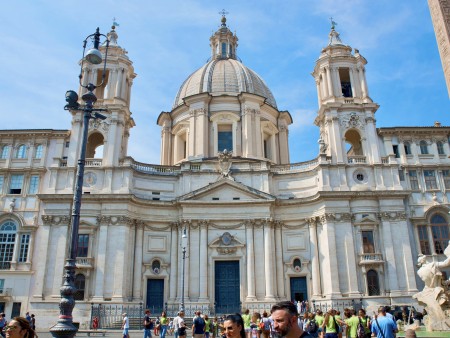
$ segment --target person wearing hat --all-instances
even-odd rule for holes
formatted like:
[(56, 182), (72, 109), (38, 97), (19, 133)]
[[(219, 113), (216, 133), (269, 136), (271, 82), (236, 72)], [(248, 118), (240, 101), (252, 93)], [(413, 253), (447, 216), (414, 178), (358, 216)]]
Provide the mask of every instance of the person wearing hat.
[(122, 324), (123, 334), (123, 338), (129, 338), (129, 320), (126, 312), (122, 314), (123, 319)]
[(386, 316), (386, 307), (379, 307), (378, 311), (378, 315), (375, 315), (374, 323), (373, 321), (371, 330), (372, 334), (379, 338), (394, 338), (398, 330), (397, 325), (394, 320)]

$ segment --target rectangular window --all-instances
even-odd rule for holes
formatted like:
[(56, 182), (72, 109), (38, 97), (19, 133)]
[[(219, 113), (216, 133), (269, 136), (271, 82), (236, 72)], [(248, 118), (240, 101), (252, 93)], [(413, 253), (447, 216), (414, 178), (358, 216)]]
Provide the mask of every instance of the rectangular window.
[(393, 145), (393, 151), (395, 155), (395, 158), (400, 158), (399, 148), (398, 145)]
[(5, 279), (0, 279), (0, 293), (3, 294), (4, 292), (4, 287)]
[(38, 159), (42, 158), (43, 152), (43, 145), (40, 144), (36, 146), (35, 154), (35, 158)]
[(88, 257), (89, 236), (88, 234), (80, 234), (79, 233), (78, 238), (77, 257)]
[(450, 170), (442, 170), (442, 174), (444, 183), (446, 189), (450, 189)]
[(373, 231), (362, 231), (363, 251), (363, 253), (375, 253), (374, 242)]
[(419, 190), (418, 179), (417, 175), (417, 171), (415, 170), (409, 170), (409, 175), (410, 185), (412, 190)]
[(23, 179), (23, 175), (11, 175), (10, 187), (9, 192), (11, 194), (20, 194), (22, 193)]
[(222, 54), (221, 52), (222, 56), (222, 57), (226, 57), (226, 43), (222, 43)]
[(401, 181), (405, 181), (405, 178), (403, 169), (399, 169), (398, 171), (399, 175), (399, 180)]
[(221, 152), (225, 150), (232, 151), (233, 149), (233, 139), (232, 126), (230, 125), (219, 125), (218, 128), (218, 151)]
[(422, 225), (417, 227), (420, 245), (421, 253), (425, 255), (430, 255), (431, 253), (430, 248), (427, 231), (427, 227), (426, 225)]
[(30, 238), (30, 234), (22, 234), (20, 240), (20, 244), (19, 257), (18, 262), (19, 262), (23, 263), (27, 261), (28, 255)]
[(437, 189), (437, 183), (436, 179), (435, 172), (434, 170), (424, 170), (424, 175), (426, 187), (427, 190), (430, 190)]
[(21, 303), (19, 302), (13, 302), (13, 304), (11, 312), (11, 318), (13, 318), (19, 316), (20, 316), (21, 310)]
[(36, 194), (38, 192), (39, 182), (39, 176), (35, 175), (34, 175), (30, 177), (29, 194)]
[(4, 178), (3, 176), (0, 176), (0, 194), (4, 193), (3, 192)]

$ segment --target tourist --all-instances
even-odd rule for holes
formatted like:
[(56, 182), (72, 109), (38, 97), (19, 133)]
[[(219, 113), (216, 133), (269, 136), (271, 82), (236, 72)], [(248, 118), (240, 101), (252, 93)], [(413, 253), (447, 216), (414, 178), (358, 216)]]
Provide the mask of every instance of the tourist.
[(324, 334), (323, 327), (322, 327), (324, 322), (324, 318), (323, 313), (319, 308), (316, 312), (315, 318), (316, 324), (317, 322), (318, 328), (317, 333), (319, 338), (322, 338)]
[(176, 317), (173, 320), (172, 325), (173, 323), (174, 337), (177, 338), (178, 338), (178, 330), (180, 326), (179, 327), (180, 320), (181, 322), (180, 312), (178, 312)]
[(262, 329), (262, 337), (265, 338), (269, 338), (270, 334), (271, 326), (271, 322), (269, 318), (268, 317), (268, 313), (265, 311), (264, 310), (262, 317), (262, 322), (264, 325)]
[(184, 312), (182, 311), (179, 312), (178, 327), (178, 338), (186, 338), (186, 326), (184, 320)]
[(339, 323), (341, 320), (337, 316), (336, 310), (332, 309), (331, 309), (326, 313), (322, 327), (323, 331), (325, 331), (325, 337), (328, 338), (338, 338), (339, 330), (340, 330)]
[(298, 325), (298, 317), (299, 315), (296, 306), (292, 303), (288, 301), (283, 301), (285, 302), (280, 302), (272, 306), (271, 312), (271, 316), (273, 320), (274, 329), (277, 334), (282, 336), (286, 338), (295, 338), (312, 337), (309, 333), (305, 331), (300, 327)]
[(193, 318), (192, 333), (194, 338), (202, 338), (204, 337), (205, 329), (205, 322), (203, 318), (201, 316), (201, 312), (196, 310), (194, 320)]
[(385, 307), (380, 307), (378, 310), (378, 315), (375, 315), (374, 323), (372, 322), (371, 332), (378, 338), (394, 338), (396, 333), (398, 332), (397, 326), (395, 321), (386, 316), (387, 312)]
[(161, 338), (165, 338), (165, 334), (166, 336), (169, 320), (170, 319), (168, 319), (165, 311), (164, 310), (161, 314), (160, 321), (160, 332)]
[(239, 314), (233, 314), (235, 315), (230, 315), (226, 316), (223, 324), (223, 328), (224, 334), (226, 338), (246, 338), (246, 333), (244, 328), (244, 324), (242, 316)]
[(370, 338), (371, 336), (371, 324), (370, 317), (366, 315), (366, 311), (364, 309), (360, 309), (358, 312), (358, 316), (365, 330), (365, 338)]
[(251, 317), (249, 313), (250, 312), (249, 309), (246, 309), (242, 315), (241, 317), (242, 317), (244, 325), (244, 329), (247, 338), (251, 338)]
[(144, 323), (144, 334), (143, 338), (150, 338), (152, 337), (152, 333), (151, 332), (153, 328), (153, 322), (150, 317), (151, 311), (148, 309), (145, 310)]
[(5, 328), (6, 333), (6, 337), (11, 338), (31, 338), (38, 337), (36, 333), (32, 327), (31, 327), (30, 323), (26, 318), (22, 317), (14, 317), (8, 324)]
[(123, 317), (122, 326), (123, 334), (123, 338), (129, 338), (129, 320), (127, 314), (128, 313), (123, 313), (122, 316)]
[(352, 309), (346, 309), (345, 313), (344, 311), (344, 316), (347, 318), (344, 320), (346, 324), (346, 337), (349, 338), (356, 338), (357, 336), (357, 329), (360, 322), (360, 319), (356, 315), (356, 311)]
[(211, 322), (208, 316), (205, 313), (203, 320), (204, 318), (205, 326), (205, 335), (204, 333), (205, 338), (210, 338), (210, 334), (212, 330), (211, 329)]

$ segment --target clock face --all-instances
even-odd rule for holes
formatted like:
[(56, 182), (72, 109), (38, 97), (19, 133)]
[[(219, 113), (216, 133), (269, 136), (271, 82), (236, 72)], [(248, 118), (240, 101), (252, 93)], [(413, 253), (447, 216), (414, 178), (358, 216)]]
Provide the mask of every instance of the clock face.
[(87, 187), (91, 187), (95, 185), (97, 181), (97, 177), (95, 173), (91, 172), (88, 172), (84, 175), (83, 186)]
[(232, 240), (232, 235), (231, 237), (230, 233), (227, 232), (222, 235), (222, 243), (225, 245), (230, 245)]

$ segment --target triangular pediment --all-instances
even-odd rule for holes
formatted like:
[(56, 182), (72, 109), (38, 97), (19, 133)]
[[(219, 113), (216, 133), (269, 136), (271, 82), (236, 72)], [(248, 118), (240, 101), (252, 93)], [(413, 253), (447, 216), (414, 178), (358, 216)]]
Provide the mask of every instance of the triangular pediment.
[(240, 183), (225, 178), (218, 181), (191, 192), (182, 196), (177, 200), (182, 201), (201, 201), (216, 202), (259, 201), (263, 202), (266, 201), (274, 201), (275, 197), (274, 196)]

